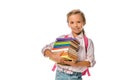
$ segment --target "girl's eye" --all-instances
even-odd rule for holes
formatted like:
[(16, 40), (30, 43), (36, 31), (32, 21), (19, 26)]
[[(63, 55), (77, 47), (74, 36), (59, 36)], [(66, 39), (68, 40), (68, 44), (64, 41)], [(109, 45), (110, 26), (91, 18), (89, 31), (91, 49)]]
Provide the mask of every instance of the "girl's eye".
[(75, 22), (70, 22), (70, 24), (73, 24)]
[(81, 23), (79, 20), (78, 23)]

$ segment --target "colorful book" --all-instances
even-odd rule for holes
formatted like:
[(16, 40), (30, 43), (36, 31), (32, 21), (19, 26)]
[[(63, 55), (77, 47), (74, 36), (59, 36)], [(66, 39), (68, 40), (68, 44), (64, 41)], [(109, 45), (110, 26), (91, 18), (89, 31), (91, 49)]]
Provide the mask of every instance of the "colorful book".
[(56, 48), (58, 49), (54, 48), (51, 50), (51, 51), (55, 53), (65, 51), (63, 52), (67, 52), (74, 55), (77, 55), (77, 51), (71, 47), (66, 47), (62, 48)]
[(71, 46), (71, 45), (75, 47), (75, 48), (79, 48), (79, 44), (81, 43), (76, 42), (78, 41), (72, 40), (70, 41), (56, 41), (54, 44), (54, 48), (56, 47), (60, 47), (64, 46), (62, 47), (67, 46)]
[(77, 53), (79, 49), (79, 44), (80, 44), (78, 40), (77, 42), (77, 39), (69, 37), (70, 38), (57, 38), (55, 43), (54, 44), (52, 51), (54, 53), (58, 53), (63, 51), (64, 52), (61, 56), (61, 57), (66, 59), (69, 60), (75, 60), (73, 61), (77, 60), (78, 56), (77, 58)]
[(70, 44), (63, 44), (59, 45), (54, 45), (53, 49), (54, 48), (57, 48), (66, 47), (70, 46)]
[(69, 52), (64, 52), (61, 56), (61, 57), (67, 59), (65, 60), (73, 61), (77, 61), (75, 60), (79, 57), (78, 56), (71, 54), (67, 53)]
[(55, 40), (60, 41), (67, 41), (76, 40), (73, 38), (69, 37), (67, 38), (58, 38)]

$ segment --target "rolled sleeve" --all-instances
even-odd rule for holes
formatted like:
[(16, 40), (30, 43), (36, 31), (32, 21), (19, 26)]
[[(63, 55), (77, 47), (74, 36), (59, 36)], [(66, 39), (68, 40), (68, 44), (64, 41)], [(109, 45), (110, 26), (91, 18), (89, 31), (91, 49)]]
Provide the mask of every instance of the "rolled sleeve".
[(46, 49), (50, 49), (51, 50), (53, 48), (54, 42), (50, 43), (51, 44), (44, 46), (46, 47), (43, 47), (41, 51), (44, 56), (46, 55), (44, 53)]
[[(55, 41), (49, 44), (44, 47), (43, 48), (41, 51), (44, 56), (46, 55), (44, 53), (45, 51), (47, 49), (51, 50), (53, 48), (54, 44), (56, 41), (55, 39)], [(62, 38), (66, 35), (62, 35), (58, 37), (56, 38)]]
[(87, 55), (87, 59), (84, 61), (89, 61), (90, 63), (90, 67), (93, 67), (95, 65), (96, 61), (95, 60), (94, 49), (94, 45), (92, 41), (92, 40), (89, 39), (88, 42)]

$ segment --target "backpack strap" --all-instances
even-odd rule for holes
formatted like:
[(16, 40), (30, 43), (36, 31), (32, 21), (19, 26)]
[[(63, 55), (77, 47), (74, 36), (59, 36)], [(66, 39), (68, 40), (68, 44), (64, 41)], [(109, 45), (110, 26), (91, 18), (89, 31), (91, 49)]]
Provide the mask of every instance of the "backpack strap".
[[(85, 34), (83, 37), (84, 38), (85, 48), (85, 49), (87, 53), (88, 43), (88, 39)], [(87, 72), (88, 76), (90, 76), (90, 73), (88, 67), (83, 73), (82, 71), (82, 75), (86, 75)]]
[(87, 39), (86, 35), (83, 36), (84, 39), (86, 52), (87, 52), (88, 44), (88, 37)]
[(65, 35), (64, 38), (68, 38), (69, 36), (70, 35)]
[(55, 63), (52, 68), (52, 71), (55, 71), (56, 67), (57, 67)]

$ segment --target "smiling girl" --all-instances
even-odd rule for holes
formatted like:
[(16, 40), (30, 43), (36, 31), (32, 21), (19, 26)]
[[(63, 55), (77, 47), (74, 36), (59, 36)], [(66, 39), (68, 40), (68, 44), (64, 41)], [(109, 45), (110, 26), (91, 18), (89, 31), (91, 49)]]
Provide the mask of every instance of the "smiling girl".
[(51, 50), (53, 47), (54, 42), (50, 44), (45, 46), (42, 50), (43, 55), (50, 58), (58, 63), (63, 63), (68, 65), (55, 64), (57, 65), (56, 76), (55, 80), (82, 80), (82, 72), (83, 72), (89, 67), (93, 67), (95, 63), (94, 49), (94, 45), (91, 39), (88, 39), (88, 44), (87, 53), (86, 51), (84, 39), (84, 34), (85, 36), (84, 30), (84, 26), (86, 23), (86, 21), (84, 13), (78, 9), (76, 9), (71, 11), (67, 14), (67, 21), (68, 25), (71, 30), (71, 33), (69, 34), (60, 36), (59, 38), (70, 37), (75, 38), (80, 42), (78, 54), (78, 58), (76, 62), (71, 61), (67, 61), (64, 59), (60, 57), (61, 53), (55, 54), (53, 54)]

